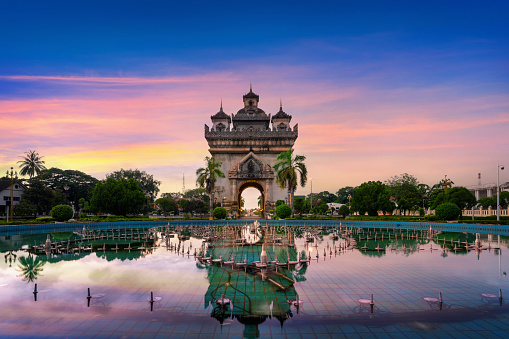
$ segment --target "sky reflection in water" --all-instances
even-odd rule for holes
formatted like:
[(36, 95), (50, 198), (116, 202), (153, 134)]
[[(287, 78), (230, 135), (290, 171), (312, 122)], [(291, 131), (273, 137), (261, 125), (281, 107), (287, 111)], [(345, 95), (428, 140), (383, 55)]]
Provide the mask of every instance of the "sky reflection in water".
[[(241, 267), (234, 270), (231, 265), (198, 262), (193, 255), (196, 248), (199, 254), (203, 239), (192, 237), (184, 242), (184, 254), (169, 250), (159, 234), (155, 249), (140, 251), (97, 251), (90, 253), (38, 256), (46, 262), (33, 282), (23, 282), (21, 258), (38, 257), (18, 248), (22, 245), (35, 243), (30, 236), (13, 237), (13, 251), (9, 252), (12, 239), (0, 239), (1, 254), (15, 260), (9, 263), (6, 258), (0, 262), (0, 332), (10, 335), (92, 335), (96, 333), (123, 335), (130, 337), (137, 335), (171, 335), (182, 334), (192, 338), (200, 334), (253, 337), (269, 335), (313, 332), (317, 337), (316, 326), (321, 327), (325, 334), (346, 334), (347, 326), (356, 325), (355, 332), (362, 335), (362, 330), (377, 325), (389, 334), (389, 328), (425, 333), (450, 333), (449, 324), (462, 324), (454, 328), (459, 336), (469, 329), (467, 322), (496, 318), (503, 331), (508, 329), (507, 305), (498, 306), (498, 300), (483, 299), (479, 293), (498, 294), (499, 289), (509, 292), (509, 284), (506, 275), (508, 264), (503, 255), (508, 247), (507, 238), (501, 237), (501, 251), (491, 248), (499, 246), (497, 236), (481, 235), (481, 243), (485, 250), (468, 252), (448, 250), (443, 252), (443, 241), (423, 239), (365, 241), (357, 239), (357, 246), (388, 247), (385, 251), (338, 250), (339, 246), (353, 245), (355, 238), (342, 237), (336, 242), (326, 234), (306, 244), (306, 237), (290, 239), (297, 249), (287, 246), (288, 239), (266, 246), (268, 260), (286, 261), (290, 252), (290, 261), (311, 255), (311, 262), (294, 265), (262, 270), (254, 268), (251, 272)], [(207, 249), (204, 255), (227, 260), (234, 254), (235, 262), (259, 260), (260, 246), (232, 246), (229, 239), (214, 242), (215, 246)], [(439, 291), (443, 295), (444, 309), (439, 311), (422, 297), (438, 297)], [(235, 304), (223, 310), (214, 303), (223, 294)], [(361, 298), (369, 298), (374, 295), (374, 313), (357, 301)], [(87, 288), (91, 288), (92, 295), (103, 293), (105, 297), (92, 300), (87, 308)], [(287, 299), (295, 299), (297, 295), (303, 302), (299, 310), (287, 303)], [(296, 282), (284, 291), (279, 291), (275, 283), (283, 284), (292, 279)], [(162, 299), (153, 305), (154, 312), (150, 312), (150, 291)], [(38, 285), (37, 303), (33, 300), (34, 283)], [(421, 327), (414, 325), (420, 320), (428, 325)], [(178, 239), (173, 237), (168, 244), (178, 244)], [(447, 240), (458, 237), (458, 233), (451, 233)], [(398, 250), (388, 250), (389, 243)], [(488, 326), (482, 330), (495, 331)]]

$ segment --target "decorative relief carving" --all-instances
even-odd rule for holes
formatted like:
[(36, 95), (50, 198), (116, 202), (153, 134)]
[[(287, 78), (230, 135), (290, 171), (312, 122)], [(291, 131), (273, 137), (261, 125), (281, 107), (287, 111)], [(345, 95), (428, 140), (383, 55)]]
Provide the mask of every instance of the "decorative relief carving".
[(264, 163), (252, 152), (251, 152), (239, 162), (232, 167), (228, 174), (228, 179), (270, 179), (274, 178), (274, 173), (270, 165)]

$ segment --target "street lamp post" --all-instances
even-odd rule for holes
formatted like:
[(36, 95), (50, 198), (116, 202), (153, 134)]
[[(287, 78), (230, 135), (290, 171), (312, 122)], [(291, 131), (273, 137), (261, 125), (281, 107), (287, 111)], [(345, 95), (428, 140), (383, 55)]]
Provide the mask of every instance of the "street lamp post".
[(453, 184), (455, 184), (449, 179), (447, 179), (447, 175), (445, 175), (445, 178), (440, 181), (441, 186), (443, 190), (443, 203), (445, 203), (445, 193), (447, 192), (447, 188)]
[(65, 194), (66, 200), (66, 204), (68, 204), (68, 195), (67, 197), (68, 191), (70, 187), (66, 185), (66, 186), (63, 187)]
[(500, 221), (500, 193), (499, 176), (500, 170), (504, 170), (504, 166), (499, 164), (497, 164), (497, 221)]
[(10, 221), (14, 220), (13, 219), (13, 204), (14, 206), (13, 200), (13, 196), (14, 182), (18, 179), (16, 171), (13, 171), (13, 167), (11, 167), (10, 174), (8, 170), (6, 173), (7, 177), (10, 181), (11, 185), (10, 196), (9, 207), (10, 217)]

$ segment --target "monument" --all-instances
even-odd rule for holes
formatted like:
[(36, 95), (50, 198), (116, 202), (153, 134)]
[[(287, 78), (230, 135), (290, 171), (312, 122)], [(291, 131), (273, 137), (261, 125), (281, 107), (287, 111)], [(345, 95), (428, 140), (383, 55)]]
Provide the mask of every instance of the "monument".
[(223, 111), (222, 102), (219, 111), (211, 117), (212, 127), (205, 126), (205, 137), (208, 143), (210, 153), (221, 165), (221, 171), (225, 174), (225, 178), (218, 178), (215, 187), (215, 202), (220, 203), (229, 211), (234, 214), (239, 212), (242, 192), (246, 189), (252, 187), (260, 190), (262, 203), (262, 212), (274, 209), (276, 200), (284, 200), (288, 198), (288, 193), (286, 189), (282, 189), (275, 183), (275, 173), (273, 167), (279, 154), (292, 148), (298, 136), (298, 123), (292, 128), (290, 124), (292, 116), (284, 112), (281, 104), (278, 112), (272, 117), (259, 107), (259, 95), (254, 93), (251, 85), (249, 93), (243, 96), (243, 107), (235, 114), (228, 115)]

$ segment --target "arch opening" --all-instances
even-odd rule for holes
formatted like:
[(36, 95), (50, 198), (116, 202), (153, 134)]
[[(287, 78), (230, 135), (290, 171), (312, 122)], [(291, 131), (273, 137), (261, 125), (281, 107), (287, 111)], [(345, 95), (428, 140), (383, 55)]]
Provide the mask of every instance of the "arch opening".
[[(242, 216), (242, 210), (247, 210), (252, 208), (256, 208), (260, 210), (262, 218), (265, 213), (264, 208), (265, 210), (265, 198), (264, 189), (262, 185), (258, 182), (253, 180), (254, 181), (248, 181), (244, 183), (239, 187), (238, 191), (239, 211)], [(251, 200), (245, 202), (250, 204), (242, 207), (240, 203), (243, 196), (244, 195)], [(256, 207), (252, 207), (253, 204)], [(254, 202), (252, 201), (254, 197)]]

